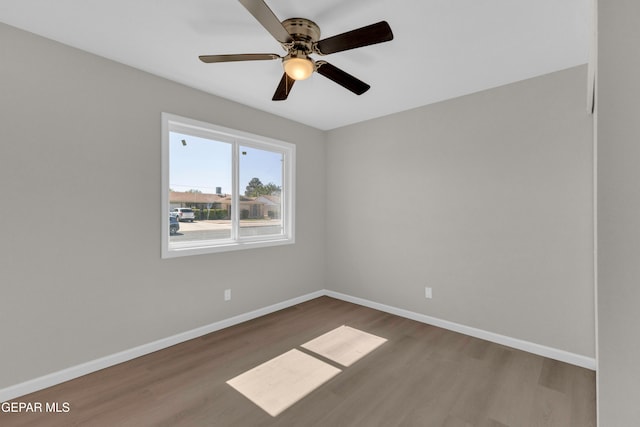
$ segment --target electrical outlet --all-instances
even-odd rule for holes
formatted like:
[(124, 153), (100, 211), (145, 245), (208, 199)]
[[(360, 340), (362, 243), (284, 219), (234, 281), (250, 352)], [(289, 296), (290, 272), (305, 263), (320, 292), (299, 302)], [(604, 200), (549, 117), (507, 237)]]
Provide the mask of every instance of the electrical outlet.
[(231, 289), (226, 289), (224, 292), (224, 300), (226, 301), (230, 301), (231, 299)]
[(430, 287), (425, 287), (425, 298), (430, 299), (432, 299), (432, 288)]

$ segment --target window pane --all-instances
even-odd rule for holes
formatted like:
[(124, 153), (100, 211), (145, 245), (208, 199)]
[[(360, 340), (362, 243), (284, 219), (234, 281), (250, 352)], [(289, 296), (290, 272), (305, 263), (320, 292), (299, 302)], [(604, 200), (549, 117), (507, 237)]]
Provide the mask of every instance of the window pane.
[(169, 176), (169, 213), (179, 219), (179, 231), (170, 234), (169, 242), (171, 248), (178, 248), (194, 241), (231, 239), (231, 202), (232, 180), (232, 144), (170, 131), (169, 144), (170, 155)]
[(167, 258), (291, 244), (295, 243), (294, 194), (295, 190), (295, 145), (293, 144), (162, 112), (162, 216), (162, 257)]
[(282, 198), (283, 164), (284, 157), (282, 153), (249, 147), (241, 145), (239, 160), (240, 191), (239, 204), (240, 221), (239, 236), (245, 237), (283, 234), (282, 219)]

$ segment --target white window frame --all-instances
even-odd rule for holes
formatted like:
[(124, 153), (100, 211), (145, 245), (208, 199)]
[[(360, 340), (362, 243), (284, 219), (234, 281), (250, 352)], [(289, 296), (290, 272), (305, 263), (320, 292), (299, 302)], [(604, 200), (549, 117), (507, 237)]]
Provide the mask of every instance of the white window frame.
[[(162, 245), (161, 258), (171, 258), (192, 255), (198, 255), (289, 244), (295, 244), (295, 145), (290, 143), (270, 138), (183, 117), (173, 114), (162, 112), (161, 162), (162, 176), (161, 183)], [(185, 242), (178, 245), (170, 245), (169, 222), (170, 154), (169, 146), (170, 132), (179, 132), (232, 144), (232, 231), (230, 239), (217, 239)], [(283, 233), (277, 235), (255, 236), (239, 236), (240, 211), (239, 206), (240, 187), (239, 178), (239, 146), (245, 146), (282, 153), (283, 157), (283, 176), (281, 201)]]

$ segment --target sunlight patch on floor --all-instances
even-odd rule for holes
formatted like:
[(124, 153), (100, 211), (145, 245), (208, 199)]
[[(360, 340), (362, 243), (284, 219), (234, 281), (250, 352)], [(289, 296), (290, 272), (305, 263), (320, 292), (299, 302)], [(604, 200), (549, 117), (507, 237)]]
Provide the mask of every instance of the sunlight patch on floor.
[[(235, 377), (226, 383), (231, 386), (269, 414), (275, 417), (283, 411), (341, 372), (341, 369), (299, 350), (293, 349)], [(300, 346), (305, 349), (343, 366), (348, 367), (387, 341), (386, 339), (343, 325)]]
[(302, 347), (335, 362), (347, 367), (351, 365), (387, 341), (386, 339), (343, 325), (316, 338), (302, 345)]
[(327, 381), (342, 371), (341, 370), (304, 353), (298, 350), (293, 349), (242, 374), (226, 382), (268, 413), (274, 417)]

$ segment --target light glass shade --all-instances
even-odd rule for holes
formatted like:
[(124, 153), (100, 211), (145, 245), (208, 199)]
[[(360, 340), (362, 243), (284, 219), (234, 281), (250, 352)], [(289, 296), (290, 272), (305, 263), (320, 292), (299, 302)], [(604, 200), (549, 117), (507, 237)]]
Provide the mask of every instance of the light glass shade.
[(295, 80), (302, 80), (306, 79), (312, 75), (314, 68), (312, 61), (306, 58), (298, 58), (295, 57), (284, 60), (284, 69), (287, 75), (291, 78)]

